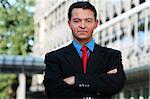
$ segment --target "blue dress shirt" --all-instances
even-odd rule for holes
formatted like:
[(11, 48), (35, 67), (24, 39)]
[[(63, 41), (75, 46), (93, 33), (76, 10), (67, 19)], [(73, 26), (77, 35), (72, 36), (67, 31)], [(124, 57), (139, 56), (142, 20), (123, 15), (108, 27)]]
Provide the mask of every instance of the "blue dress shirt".
[[(73, 45), (77, 51), (80, 57), (82, 57), (82, 50), (81, 52), (82, 45), (77, 42), (78, 41), (73, 40)], [(90, 52), (93, 52), (95, 43), (96, 42), (92, 39), (91, 41), (86, 44), (86, 47), (88, 47), (88, 56), (90, 56)]]

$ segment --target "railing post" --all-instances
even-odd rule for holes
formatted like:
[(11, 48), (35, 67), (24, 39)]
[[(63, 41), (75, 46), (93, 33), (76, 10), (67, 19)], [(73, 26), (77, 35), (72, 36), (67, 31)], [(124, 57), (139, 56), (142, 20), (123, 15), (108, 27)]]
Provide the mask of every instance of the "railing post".
[(123, 92), (120, 92), (119, 97), (121, 99), (125, 99), (124, 94)]
[(19, 86), (17, 90), (17, 92), (16, 99), (26, 99), (26, 77), (24, 73), (20, 73), (18, 78), (19, 82)]

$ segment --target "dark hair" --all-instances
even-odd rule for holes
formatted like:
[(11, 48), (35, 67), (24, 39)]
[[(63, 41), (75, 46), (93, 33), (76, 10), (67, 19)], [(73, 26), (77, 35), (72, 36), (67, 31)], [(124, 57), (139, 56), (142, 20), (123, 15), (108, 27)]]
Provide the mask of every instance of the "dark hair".
[(93, 11), (95, 19), (95, 21), (97, 17), (97, 13), (95, 8), (92, 4), (87, 1), (78, 1), (80, 2), (73, 3), (70, 7), (68, 11), (68, 19), (71, 20), (72, 15), (72, 11), (74, 8), (78, 8), (89, 9), (92, 11)]

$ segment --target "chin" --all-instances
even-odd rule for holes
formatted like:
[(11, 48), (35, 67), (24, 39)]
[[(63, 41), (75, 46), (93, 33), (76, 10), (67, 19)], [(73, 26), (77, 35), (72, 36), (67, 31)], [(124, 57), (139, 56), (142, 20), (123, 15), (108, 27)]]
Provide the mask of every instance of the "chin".
[(77, 39), (81, 40), (89, 40), (89, 38), (85, 37), (81, 37)]
[(79, 37), (80, 40), (85, 40), (89, 38), (86, 37)]
[(78, 38), (82, 39), (86, 39), (90, 38), (86, 35), (81, 35), (79, 36), (78, 37)]

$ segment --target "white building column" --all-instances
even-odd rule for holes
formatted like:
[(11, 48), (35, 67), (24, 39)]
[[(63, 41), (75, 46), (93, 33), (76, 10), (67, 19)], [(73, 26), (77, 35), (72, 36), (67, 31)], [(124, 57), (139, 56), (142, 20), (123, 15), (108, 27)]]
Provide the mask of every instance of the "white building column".
[(17, 90), (17, 92), (16, 99), (26, 99), (26, 77), (24, 73), (20, 73), (18, 78), (19, 82), (19, 86)]
[(123, 92), (120, 92), (119, 97), (121, 99), (125, 99), (124, 94)]

